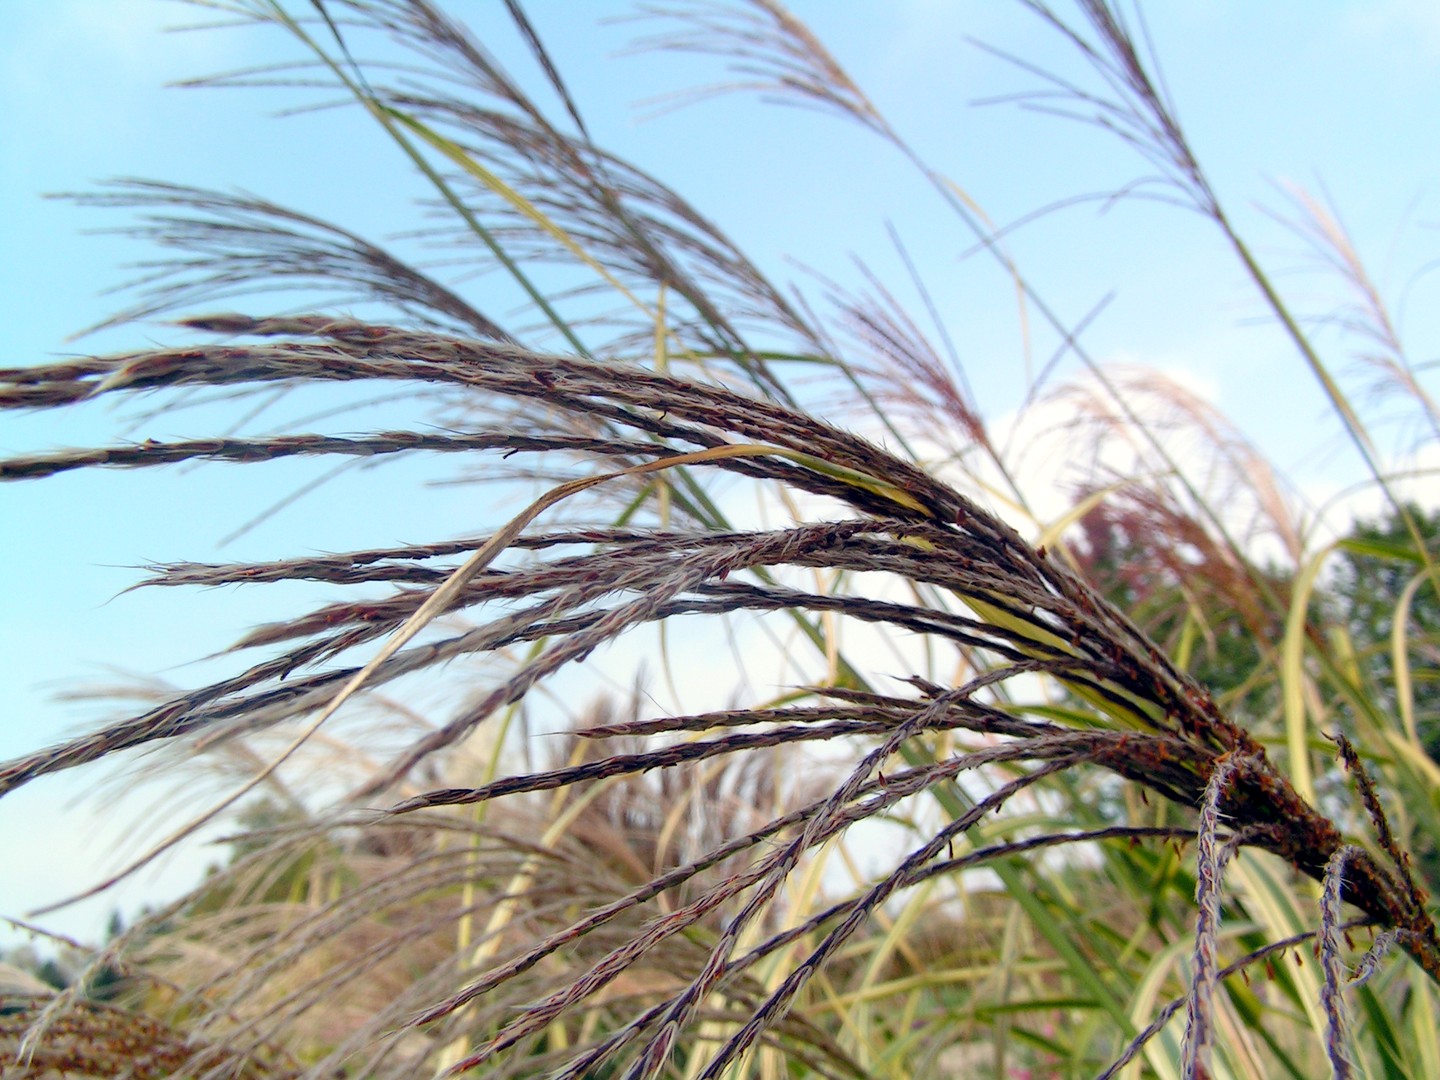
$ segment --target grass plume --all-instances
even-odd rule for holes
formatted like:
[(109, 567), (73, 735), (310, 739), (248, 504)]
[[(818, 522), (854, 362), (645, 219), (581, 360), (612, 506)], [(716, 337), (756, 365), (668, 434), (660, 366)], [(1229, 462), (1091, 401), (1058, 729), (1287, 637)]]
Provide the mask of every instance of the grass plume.
[[(1424, 879), (1436, 864), (1435, 761), (1421, 739), (1435, 553), (1424, 511), (1399, 499), (1364, 418), (1224, 211), (1124, 10), (1085, 0), (1069, 15), (1021, 1), (1074, 51), (1078, 74), (1042, 73), (1040, 105), (1100, 126), (1154, 169), (1153, 190), (1216, 225), (1327, 395), (1395, 511), (1396, 535), (1319, 549), (1278, 474), (1216, 410), (1156, 374), (1103, 368), (1003, 249), (1004, 236), (958, 186), (924, 162), (811, 32), (773, 0), (644, 4), (648, 47), (727, 58), (738, 85), (852, 120), (909, 162), (1086, 374), (1068, 386), (1030, 385), (1026, 408), (1067, 419), (1047, 434), (1088, 466), (1072, 507), (1052, 522), (1034, 517), (1023, 454), (994, 433), (942, 328), (935, 343), (874, 274), (857, 294), (825, 281), (822, 310), (771, 280), (714, 224), (666, 184), (599, 146), (540, 36), (518, 2), (505, 9), (557, 107), (546, 110), (459, 21), (425, 0), (227, 0), (214, 6), (279, 32), (304, 59), (201, 83), (286, 82), (346, 95), (427, 183), (421, 239), (522, 298), (513, 318), (375, 240), (261, 198), (131, 179), (79, 198), (137, 214), (131, 233), (166, 253), (146, 267), (117, 323), (321, 285), (312, 313), (183, 315), (167, 329), (186, 343), (0, 370), (0, 411), (66, 410), (101, 401), (355, 384), (436, 405), (445, 427), (340, 434), (303, 430), (41, 450), (0, 460), (0, 481), (36, 480), (77, 469), (441, 453), (481, 475), (527, 482), (528, 506), (481, 535), (248, 562), (154, 564), (136, 589), (313, 582), (327, 599), (247, 631), (223, 657), (228, 672), (91, 731), (0, 764), (0, 797), (40, 778), (156, 750), (182, 782), (217, 768), (233, 786), (208, 815), (179, 822), (162, 849), (239, 804), (245, 815), (227, 867), (96, 954), (89, 973), (126, 966), (125, 1009), (85, 1000), (84, 981), (8, 1010), (0, 1044), (25, 1075), (127, 1040), (185, 1075), (862, 1076), (1031, 1068), (1061, 1075), (1346, 1075), (1358, 1059), (1397, 1076), (1432, 1053), (1422, 1030), (1440, 970), (1440, 941)], [(746, 671), (724, 707), (573, 706), (577, 666), (634, 644), (671, 681), (753, 634), (778, 658), (783, 686), (761, 693)], [(1338, 219), (1302, 197), (1309, 235), (1358, 298), (1346, 317), (1368, 342), (1371, 371), (1433, 431), (1433, 401)], [(1326, 559), (1344, 556), (1404, 566), (1385, 634), (1326, 593)], [(464, 687), (446, 716), (417, 715), (406, 687)], [(346, 742), (361, 715), (387, 735), (362, 751)], [(377, 42), (425, 66), (359, 60)], [(869, 439), (818, 415), (836, 399)], [(734, 491), (753, 493), (764, 522), (741, 521)], [(1281, 562), (1254, 555), (1263, 535)]]

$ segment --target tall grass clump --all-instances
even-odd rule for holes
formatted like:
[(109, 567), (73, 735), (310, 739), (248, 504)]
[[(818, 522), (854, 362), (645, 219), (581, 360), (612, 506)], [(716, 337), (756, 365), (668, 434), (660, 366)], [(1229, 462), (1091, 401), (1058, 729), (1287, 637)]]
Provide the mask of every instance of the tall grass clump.
[[(178, 344), (0, 371), (0, 407), (57, 410), (120, 397), (181, 403), (205, 388), (240, 397), (342, 383), (418, 404), (441, 422), (346, 435), (299, 429), (45, 451), (0, 462), (0, 478), (33, 480), (75, 469), (437, 453), (462, 455), (466, 477), (505, 480), (490, 529), (472, 536), (253, 562), (154, 565), (143, 587), (312, 584), (324, 601), (248, 631), (229, 653), (230, 673), (0, 767), (0, 795), (44, 776), (146, 752), (191, 793), (228, 785), (201, 813), (180, 813), (123, 877), (219, 819), (232, 822), (229, 863), (188, 896), (121, 933), (92, 963), (125, 979), (119, 1004), (88, 1001), (85, 982), (8, 1004), (0, 1045), (19, 1076), (130, 1046), (145, 1075), (698, 1077), (702, 1076), (1440, 1076), (1433, 1020), (1440, 942), (1429, 897), (1440, 829), (1433, 733), (1437, 519), (1411, 501), (1336, 366), (1238, 232), (1191, 148), (1125, 11), (1102, 1), (1022, 5), (1072, 49), (1075, 71), (1053, 74), (1016, 59), (1040, 87), (1030, 102), (1096, 123), (1146, 160), (1152, 191), (1211, 224), (1324, 394), (1387, 507), (1374, 526), (1335, 538), (1302, 515), (1285, 481), (1222, 415), (1159, 374), (1099, 365), (959, 187), (912, 149), (811, 33), (773, 0), (645, 4), (646, 48), (726, 57), (747, 87), (852, 120), (909, 163), (1022, 300), (1022, 310), (1080, 359), (1075, 380), (1031, 387), (1027, 445), (1083, 462), (1066, 512), (1042, 517), (1027, 458), (992, 428), (945, 343), (935, 346), (877, 278), (857, 295), (826, 285), (822, 304), (773, 281), (681, 194), (599, 146), (520, 3), (505, 4), (555, 107), (547, 110), (454, 17), (422, 0), (235, 0), (205, 5), (284, 34), (303, 59), (206, 81), (339, 90), (426, 180), (422, 237), (461, 267), (446, 280), (358, 233), (257, 197), (130, 179), (78, 198), (133, 213), (136, 237), (161, 248), (117, 322), (174, 315)], [(1289, 219), (1357, 299), (1343, 317), (1393, 408), (1434, 433), (1434, 400), (1334, 213), (1301, 196)], [(737, 674), (689, 714), (576, 675), (589, 657), (627, 679), (636, 669), (675, 688)], [(524, 299), (517, 315), (484, 305), (479, 272)], [(451, 690), (452, 709), (436, 717), (411, 705), (419, 686)], [(193, 312), (266, 296), (277, 313)]]

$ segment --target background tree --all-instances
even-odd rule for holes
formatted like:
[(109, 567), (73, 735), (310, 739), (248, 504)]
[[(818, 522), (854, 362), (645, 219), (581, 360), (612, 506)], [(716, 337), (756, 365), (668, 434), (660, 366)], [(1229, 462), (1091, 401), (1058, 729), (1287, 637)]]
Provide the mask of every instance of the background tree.
[[(1418, 530), (1433, 560), (1440, 545), (1440, 511), (1412, 504), (1406, 508), (1408, 520), (1396, 512), (1358, 523), (1340, 547), (1334, 594), (1340, 617), (1356, 650), (1356, 661), (1366, 681), (1367, 696), (1397, 717), (1408, 715), (1405, 725), (1413, 724), (1420, 741), (1431, 758), (1440, 761), (1440, 611), (1440, 597), (1424, 575), (1424, 559), (1412, 539), (1410, 523)], [(1408, 670), (1403, 680), (1397, 678), (1395, 658), (1402, 657)]]

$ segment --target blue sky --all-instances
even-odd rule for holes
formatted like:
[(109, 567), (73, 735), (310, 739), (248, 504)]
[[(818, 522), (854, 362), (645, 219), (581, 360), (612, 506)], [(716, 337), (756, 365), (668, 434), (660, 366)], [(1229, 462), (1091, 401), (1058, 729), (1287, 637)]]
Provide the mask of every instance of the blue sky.
[[(381, 238), (410, 224), (403, 197), (419, 189), (392, 148), (353, 111), (273, 117), (297, 99), (283, 91), (167, 90), (165, 83), (270, 60), (276, 37), (244, 30), (163, 33), (204, 13), (160, 0), (14, 0), (0, 8), (0, 252), (0, 310), (5, 366), (167, 340), (162, 326), (127, 327), (67, 345), (66, 337), (112, 312), (122, 299), (99, 295), (149, 254), (124, 238), (92, 233), (125, 217), (40, 198), (109, 177), (140, 176), (255, 192)], [(1284, 205), (1281, 184), (1328, 191), (1387, 295), (1396, 299), (1418, 359), (1433, 355), (1440, 295), (1431, 265), (1440, 249), (1440, 161), (1434, 130), (1440, 111), (1440, 7), (1429, 0), (1322, 0), (1306, 5), (1216, 1), (1202, 5), (1150, 4), (1145, 11), (1180, 118), (1238, 226), (1302, 307), (1326, 310), (1334, 285), (1309, 272), (1303, 248), (1265, 214)], [(0, 622), (0, 758), (36, 749), (96, 718), (96, 706), (56, 700), (55, 690), (128, 672), (195, 678), (185, 662), (217, 650), (276, 611), (268, 594), (119, 594), (147, 561), (275, 556), (476, 531), (486, 518), (473, 489), (421, 488), (434, 463), (385, 470), (386, 490), (412, 485), (402, 512), (374, 514), (367, 474), (353, 474), (224, 547), (220, 542), (266, 501), (314, 473), (277, 467), (255, 479), (225, 468), (78, 475), (0, 488), (4, 620)], [(597, 22), (625, 4), (538, 0), (527, 6), (600, 141), (680, 189), (778, 279), (805, 280), (798, 262), (853, 283), (852, 256), (900, 280), (885, 224), (893, 221), (941, 305), (987, 414), (1002, 418), (1024, 395), (1013, 305), (991, 266), (959, 258), (971, 242), (905, 162), (866, 133), (829, 117), (726, 98), (639, 122), (643, 100), (714, 76), (688, 58), (616, 55), (638, 28)], [(1014, 236), (1011, 249), (1053, 305), (1074, 320), (1112, 290), (1116, 298), (1086, 340), (1100, 358), (1155, 365), (1196, 387), (1320, 496), (1360, 476), (1295, 355), (1262, 315), (1255, 293), (1208, 223), (1172, 209), (1134, 202), (1064, 211)], [(1003, 223), (1068, 195), (1116, 188), (1140, 173), (1140, 163), (1098, 132), (1004, 106), (973, 107), (975, 100), (1034, 87), (1034, 81), (966, 43), (967, 35), (1049, 65), (1066, 62), (1056, 42), (1014, 6), (995, 1), (894, 0), (885, 4), (813, 0), (793, 5), (917, 151)], [(59, 777), (0, 803), (0, 912), (15, 913), (88, 883), (85, 859), (125, 844), (146, 804), (133, 798), (95, 814), (94, 777)], [(0, 454), (102, 440), (206, 434), (204, 414), (157, 418), (131, 431), (110, 411), (0, 418)], [(497, 1), (471, 0), (448, 6), (472, 22), (502, 58), (519, 57)], [(193, 872), (193, 861), (140, 880), (119, 902), (165, 892)], [(92, 933), (103, 904), (53, 918), (58, 928)]]

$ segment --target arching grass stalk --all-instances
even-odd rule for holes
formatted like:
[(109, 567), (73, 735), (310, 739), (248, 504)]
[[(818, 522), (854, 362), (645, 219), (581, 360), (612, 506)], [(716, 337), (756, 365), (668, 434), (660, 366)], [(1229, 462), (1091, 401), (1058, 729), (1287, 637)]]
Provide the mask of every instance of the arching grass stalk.
[[(356, 792), (369, 805), (414, 782), (419, 769), (558, 672), (633, 629), (680, 615), (796, 610), (909, 629), (992, 658), (992, 668), (954, 688), (916, 682), (911, 697), (836, 690), (838, 706), (798, 711), (766, 706), (589, 732), (591, 738), (643, 733), (661, 745), (467, 787), (440, 787), (393, 803), (389, 815), (410, 815), (756, 752), (764, 747), (866, 738), (868, 749), (842, 767), (843, 779), (797, 817), (772, 821), (779, 846), (608, 952), (593, 968), (502, 1026), (460, 1063), (469, 1066), (516, 1053), (670, 938), (728, 909), (723, 930), (700, 949), (703, 960), (663, 1005), (571, 1056), (567, 1075), (579, 1076), (620, 1054), (636, 1077), (659, 1075), (723, 980), (739, 976), (737, 943), (774, 903), (781, 886), (816, 847), (915, 795), (948, 790), (960, 775), (1013, 767), (1018, 773), (899, 855), (866, 898), (846, 911), (771, 994), (738, 1026), (703, 1075), (711, 1075), (777, 1025), (813, 976), (896, 889), (909, 887), (950, 845), (1024, 792), (1080, 770), (1101, 769), (1185, 809), (1197, 803), (1227, 761), (1213, 803), (1241, 844), (1269, 852), (1317, 881), (1345, 842), (1335, 823), (1300, 797), (1263, 747), (1090, 586), (948, 485), (853, 435), (771, 402), (637, 368), (534, 353), (517, 347), (314, 316), (256, 319), (228, 315), (188, 320), (190, 328), (242, 335), (257, 342), (151, 351), (0, 372), (0, 408), (54, 408), (107, 395), (181, 388), (322, 380), (439, 383), (544, 405), (555, 429), (533, 428), (520, 443), (503, 429), (479, 434), (472, 447), (575, 455), (597, 462), (649, 458), (563, 482), (483, 542), (349, 554), (288, 563), (160, 569), (156, 582), (209, 584), (294, 578), (394, 582), (389, 599), (336, 604), (252, 634), (240, 647), (281, 649), (274, 657), (133, 718), (0, 767), (0, 791), (128, 749), (237, 729), (256, 732), (299, 721), (310, 732), (363, 689), (458, 658), (535, 640), (545, 645), (446, 722), (404, 746)], [(641, 527), (531, 534), (542, 512), (579, 491), (681, 465), (729, 472), (827, 499), (842, 515), (779, 529), (722, 533)], [(1440, 976), (1440, 941), (1402, 859), (1385, 866), (1358, 848), (1347, 859), (1342, 896), (1379, 926), (1406, 932), (1400, 943), (1432, 978)], [(860, 593), (811, 594), (776, 582), (787, 566), (886, 575), (956, 595), (972, 615)], [(236, 453), (224, 442), (93, 451), (11, 461), (4, 471), (18, 478), (86, 464), (133, 466)], [(1062, 724), (1012, 711), (989, 691), (1023, 675), (1052, 678), (1075, 695)], [(432, 619), (504, 601), (506, 606), (470, 629), (415, 643)], [(564, 433), (569, 414), (603, 416), (622, 438), (584, 441)], [(294, 437), (265, 444), (263, 457), (314, 451), (325, 444)], [(420, 567), (420, 559), (471, 551), (449, 572)], [(344, 654), (368, 642), (385, 642), (363, 665), (343, 666)], [(497, 572), (493, 560), (514, 547), (538, 557)], [(474, 984), (492, 994), (526, 967), (524, 963)], [(419, 1024), (447, 1018), (464, 995), (423, 1014)], [(926, 749), (941, 734), (963, 740), (949, 755)], [(593, 922), (563, 932), (569, 943), (596, 931)], [(595, 547), (587, 554), (563, 555), (577, 540)], [(342, 664), (303, 671), (328, 657)], [(1113, 993), (1099, 972), (1096, 993)], [(1117, 998), (1109, 1008), (1128, 1027)]]

